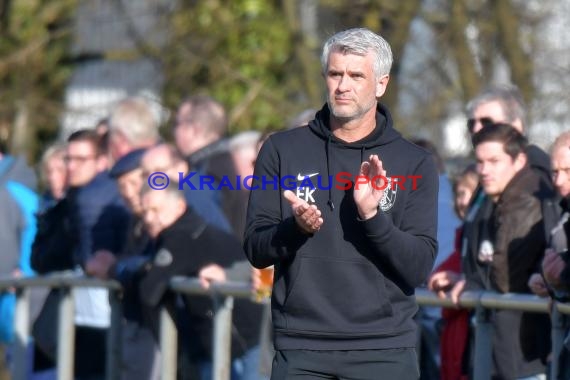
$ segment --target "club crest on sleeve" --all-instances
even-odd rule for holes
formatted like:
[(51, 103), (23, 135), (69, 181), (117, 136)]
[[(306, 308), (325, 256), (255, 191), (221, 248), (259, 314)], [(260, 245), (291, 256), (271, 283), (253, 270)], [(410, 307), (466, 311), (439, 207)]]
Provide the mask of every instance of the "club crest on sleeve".
[(173, 261), (173, 259), (172, 255), (167, 249), (163, 248), (161, 248), (157, 253), (154, 259), (154, 265), (161, 267), (165, 267), (170, 265)]
[(379, 203), (380, 210), (383, 212), (387, 212), (391, 210), (395, 204), (397, 193), (398, 186), (392, 186), (392, 178), (388, 176), (388, 183), (385, 189), (384, 188), (384, 193)]

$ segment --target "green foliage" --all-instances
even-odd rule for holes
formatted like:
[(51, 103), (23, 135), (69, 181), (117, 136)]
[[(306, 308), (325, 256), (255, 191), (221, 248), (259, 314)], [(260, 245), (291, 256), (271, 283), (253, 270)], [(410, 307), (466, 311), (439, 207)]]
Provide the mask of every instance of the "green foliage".
[[(287, 115), (309, 106), (295, 103), (295, 99), (304, 93), (302, 84), (297, 79), (298, 74), (292, 69), (295, 62), (291, 32), (288, 28), (284, 14), (277, 1), (255, 0), (244, 0), (228, 1), (208, 0), (183, 4), (172, 16), (172, 38), (162, 58), (166, 77), (165, 100), (168, 107), (175, 108), (181, 98), (190, 94), (207, 93), (222, 102), (228, 109), (232, 131), (251, 129), (265, 129), (270, 126), (283, 126)], [(317, 56), (314, 64), (318, 64)]]
[[(68, 56), (71, 33), (70, 25), (75, 7), (75, 0), (44, 1), (40, 0), (19, 0), (15, 1), (3, 0), (8, 5), (1, 21), (0, 36), (0, 115), (0, 139), (7, 141), (15, 153), (27, 153), (30, 158), (37, 158), (39, 151), (45, 142), (54, 138), (58, 131), (58, 121), (62, 107), (62, 96), (63, 90), (71, 73), (71, 66), (65, 63)], [(26, 115), (18, 131), (14, 130), (16, 120), (24, 114)]]

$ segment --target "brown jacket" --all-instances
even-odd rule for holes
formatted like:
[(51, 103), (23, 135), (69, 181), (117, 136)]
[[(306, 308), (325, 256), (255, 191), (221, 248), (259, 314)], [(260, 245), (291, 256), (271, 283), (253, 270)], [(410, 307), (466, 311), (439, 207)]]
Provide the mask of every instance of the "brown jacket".
[(491, 234), (494, 238), (494, 252), (490, 277), (492, 287), (496, 290), (503, 293), (511, 292), (520, 293), (529, 293), (527, 282), (530, 276), (537, 271), (546, 246), (546, 239), (543, 224), (541, 198), (539, 193), (540, 185), (540, 179), (535, 172), (525, 166), (509, 183), (496, 204), (491, 220)]

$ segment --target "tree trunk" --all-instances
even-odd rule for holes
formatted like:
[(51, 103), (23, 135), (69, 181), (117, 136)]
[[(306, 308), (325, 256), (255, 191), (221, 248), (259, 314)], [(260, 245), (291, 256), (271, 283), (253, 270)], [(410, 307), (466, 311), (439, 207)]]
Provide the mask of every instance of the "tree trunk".
[[(400, 74), (400, 62), (402, 58), (405, 47), (409, 39), (411, 23), (421, 6), (420, 0), (407, 0), (398, 2), (390, 26), (385, 29), (389, 31), (388, 35), (383, 33), (382, 27), (372, 30), (378, 30), (386, 39), (390, 44), (394, 58), (394, 62), (391, 72), (391, 79), (392, 83), (388, 88), (381, 101), (388, 106), (391, 111), (396, 127), (403, 132), (411, 132), (406, 130), (406, 126), (400, 124), (400, 116), (398, 112), (399, 87), (397, 81)], [(379, 13), (374, 17), (380, 20), (380, 9), (375, 10)], [(369, 16), (366, 20), (370, 20)]]
[(481, 77), (476, 71), (474, 63), (474, 58), (466, 40), (465, 29), (469, 21), (466, 12), (466, 8), (463, 0), (455, 0), (451, 2), (450, 27), (449, 46), (457, 65), (459, 78), (459, 83), (462, 89), (463, 101), (466, 102), (475, 96), (480, 91)]
[(534, 91), (533, 80), (533, 67), (532, 60), (523, 50), (519, 40), (519, 20), (510, 0), (493, 0), (492, 3), (494, 8), (498, 33), (498, 43), (510, 68), (512, 81), (518, 86), (527, 104), (529, 104), (533, 97)]
[(299, 1), (285, 0), (282, 3), (283, 8), (292, 37), (294, 46), (294, 52), (296, 63), (300, 70), (301, 82), (304, 86), (308, 97), (309, 107), (320, 107), (322, 102), (321, 81), (318, 80), (320, 72), (319, 66), (315, 64), (316, 60), (313, 52), (317, 48), (315, 40), (303, 32), (300, 21), (300, 16)]
[(10, 141), (10, 152), (14, 155), (25, 155), (29, 163), (32, 158), (33, 147), (34, 141), (32, 128), (30, 124), (29, 105), (25, 100), (20, 100), (16, 102), (16, 109)]

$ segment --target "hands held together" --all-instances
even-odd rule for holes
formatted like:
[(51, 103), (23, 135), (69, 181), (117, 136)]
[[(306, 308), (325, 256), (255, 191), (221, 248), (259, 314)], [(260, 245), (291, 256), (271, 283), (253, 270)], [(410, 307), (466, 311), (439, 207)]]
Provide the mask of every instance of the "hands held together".
[[(386, 171), (383, 169), (382, 162), (377, 155), (371, 155), (367, 161), (362, 162), (357, 180), (353, 187), (354, 191), (353, 195), (357, 208), (360, 219), (365, 220), (374, 217), (378, 211), (379, 204), (384, 194), (384, 190), (380, 190), (386, 186), (382, 182), (386, 177)], [(299, 228), (306, 233), (311, 234), (319, 231), (324, 222), (321, 212), (316, 205), (312, 205), (296, 196), (294, 192), (287, 190), (282, 194), (291, 206), (294, 217)], [(362, 182), (362, 178), (368, 179)]]

